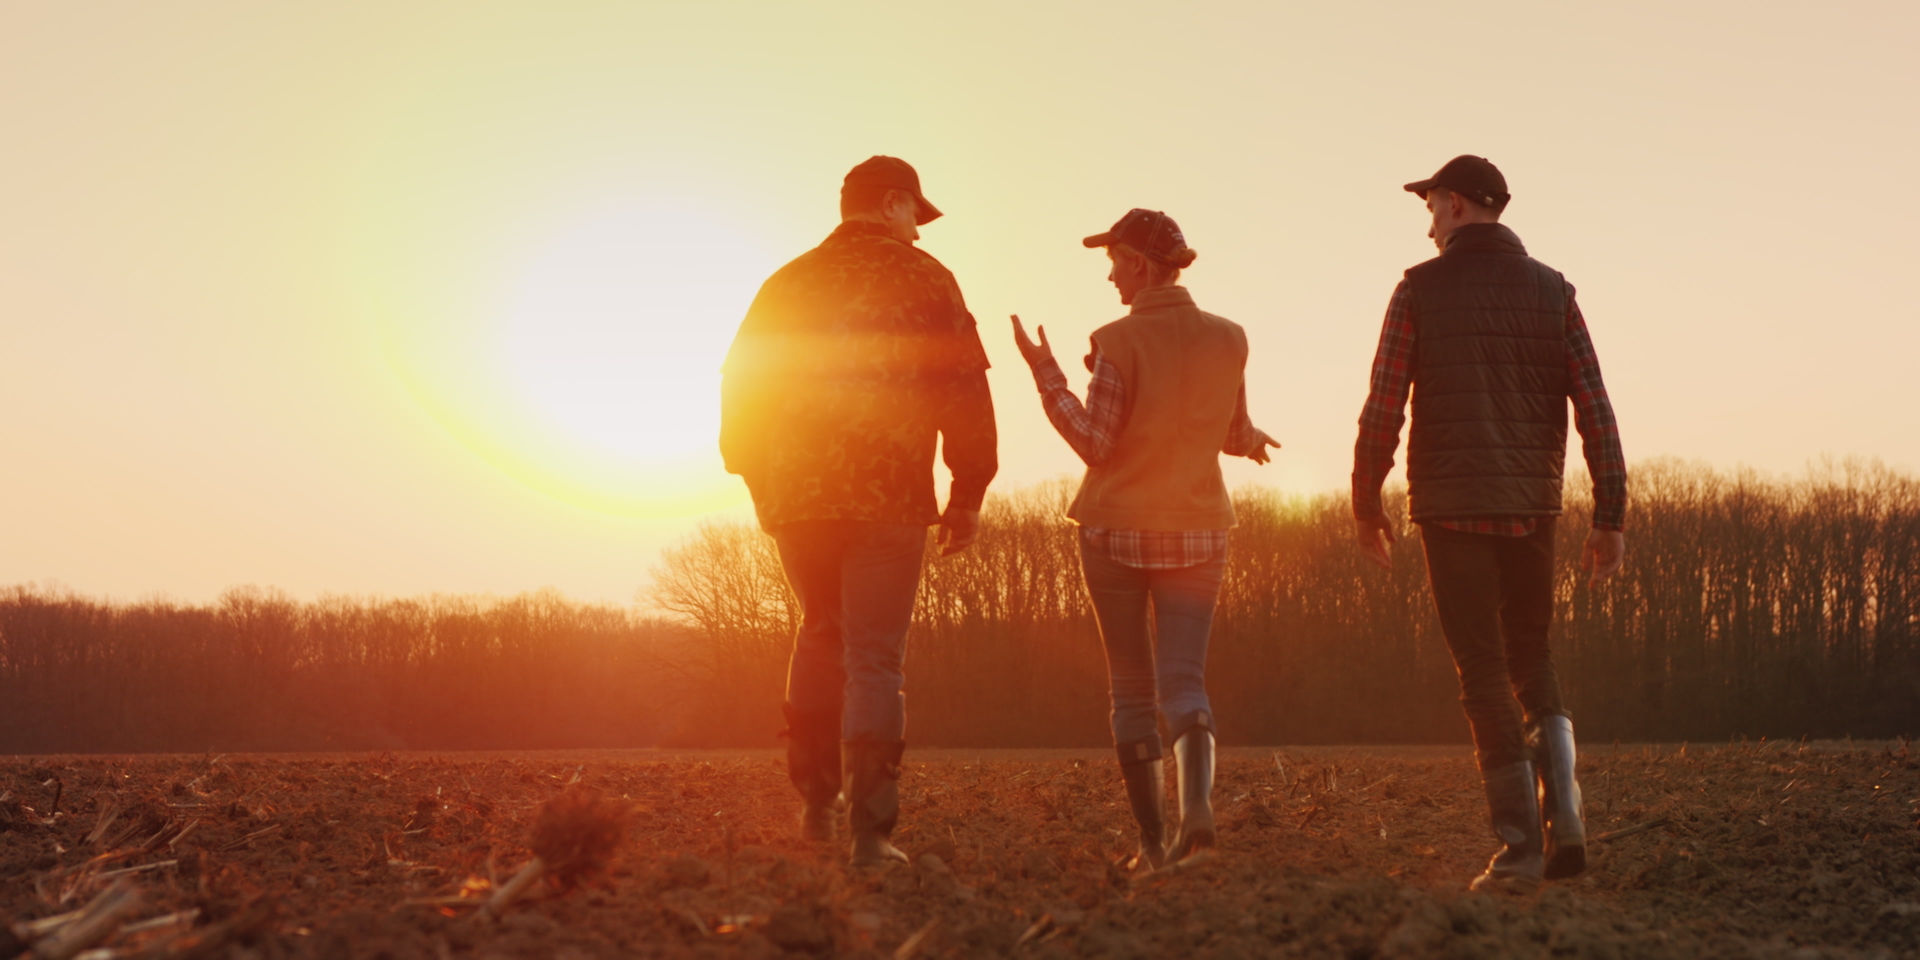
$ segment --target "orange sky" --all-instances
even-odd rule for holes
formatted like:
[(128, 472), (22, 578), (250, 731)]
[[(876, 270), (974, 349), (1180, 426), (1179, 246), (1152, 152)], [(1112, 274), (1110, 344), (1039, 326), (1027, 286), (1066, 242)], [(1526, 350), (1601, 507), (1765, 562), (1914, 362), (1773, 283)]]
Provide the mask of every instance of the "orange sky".
[(831, 230), (840, 175), (874, 152), (909, 158), (947, 217), (927, 227), (923, 244), (958, 275), (995, 363), (1005, 488), (1077, 471), (1076, 460), (1046, 425), (1005, 327), (1008, 312), (1046, 325), (1063, 354), (1120, 312), (1099, 254), (1077, 244), (1136, 204), (1172, 212), (1201, 256), (1186, 280), (1202, 305), (1249, 328), (1254, 419), (1286, 445), (1272, 466), (1231, 465), (1228, 479), (1309, 492), (1342, 486), (1380, 314), (1400, 270), (1430, 255), (1421, 205), (1398, 188), (1462, 151), (1492, 157), (1516, 195), (1506, 222), (1580, 288), (1632, 459), (1668, 455), (1789, 472), (1822, 455), (1863, 455), (1920, 468), (1920, 406), (1904, 395), (1920, 324), (1906, 280), (1916, 255), (1920, 9), (1911, 4), (1479, 4), (1445, 14), (1426, 4), (642, 3), (422, 3), (9, 3), (0, 7), (0, 452), (0, 583), (60, 583), (89, 594), (204, 600), (237, 583), (317, 593), (515, 592), (548, 584), (587, 599), (628, 600), (658, 553), (706, 515), (740, 516), (745, 494), (712, 453), (717, 361), (757, 280)]

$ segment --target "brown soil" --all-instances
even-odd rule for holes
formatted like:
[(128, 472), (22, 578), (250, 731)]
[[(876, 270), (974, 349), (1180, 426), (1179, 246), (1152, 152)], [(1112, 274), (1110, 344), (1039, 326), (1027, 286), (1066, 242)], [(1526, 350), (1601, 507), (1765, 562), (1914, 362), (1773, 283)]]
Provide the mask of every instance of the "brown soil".
[[(1135, 884), (1113, 866), (1133, 845), (1115, 769), (1104, 751), (910, 752), (899, 841), (916, 863), (877, 873), (849, 873), (839, 852), (811, 849), (795, 838), (795, 800), (773, 752), (81, 757), (0, 757), (0, 908), (16, 923), (75, 909), (120, 877), (144, 895), (130, 921), (198, 908), (191, 921), (106, 940), (120, 956), (291, 957), (919, 956), (924, 957), (1815, 957), (1920, 955), (1920, 779), (1903, 746), (1764, 744), (1702, 749), (1590, 748), (1581, 765), (1593, 833), (1664, 819), (1666, 826), (1594, 845), (1588, 874), (1527, 896), (1466, 894), (1463, 887), (1492, 849), (1472, 764), (1462, 751), (1425, 749), (1229, 750), (1215, 793), (1223, 846), (1206, 864)], [(574, 779), (632, 807), (630, 826), (607, 874), (568, 894), (546, 884), (494, 920), (467, 906), (410, 902), (484, 891), (524, 863), (536, 809)], [(22, 943), (0, 931), (0, 958), (18, 954)], [(96, 842), (87, 838), (116, 809)]]

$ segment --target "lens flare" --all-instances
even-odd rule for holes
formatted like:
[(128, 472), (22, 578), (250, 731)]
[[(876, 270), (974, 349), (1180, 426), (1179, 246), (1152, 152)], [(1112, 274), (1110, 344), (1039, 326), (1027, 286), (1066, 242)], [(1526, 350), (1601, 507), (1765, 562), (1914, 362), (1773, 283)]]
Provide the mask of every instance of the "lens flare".
[(548, 462), (532, 466), (539, 478), (562, 474), (568, 498), (623, 512), (672, 513), (703, 511), (739, 499), (739, 487), (724, 476), (717, 453), (719, 368), (732, 334), (768, 266), (746, 233), (716, 211), (670, 202), (628, 201), (601, 205), (560, 220), (534, 239), (503, 278), (495, 350), (512, 404), (528, 415), (518, 428), (538, 435), (518, 438), (514, 446)]

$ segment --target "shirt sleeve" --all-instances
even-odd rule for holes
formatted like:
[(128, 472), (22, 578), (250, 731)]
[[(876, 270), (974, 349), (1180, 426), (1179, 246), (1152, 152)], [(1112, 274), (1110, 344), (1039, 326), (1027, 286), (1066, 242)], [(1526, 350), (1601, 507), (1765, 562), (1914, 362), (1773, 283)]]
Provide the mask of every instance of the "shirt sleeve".
[(949, 317), (933, 350), (943, 361), (934, 365), (934, 378), (942, 390), (935, 424), (941, 437), (942, 459), (952, 474), (947, 509), (980, 511), (987, 488), (997, 472), (997, 431), (991, 394), (986, 373), (989, 363), (975, 323), (951, 274), (940, 268), (936, 274), (940, 282), (934, 296), (937, 311)]
[(1370, 391), (1360, 417), (1351, 482), (1353, 512), (1356, 520), (1386, 523), (1380, 490), (1393, 465), (1410, 391), (1412, 357), (1415, 345), (1411, 293), (1404, 279), (1395, 289), (1387, 311), (1371, 372)]
[(1571, 399), (1573, 403), (1576, 428), (1582, 439), (1583, 452), (1593, 484), (1594, 512), (1592, 524), (1596, 530), (1623, 531), (1628, 498), (1626, 467), (1616, 419), (1603, 380), (1596, 352), (1582, 314), (1569, 290), (1567, 338)]
[(1111, 457), (1114, 444), (1125, 421), (1127, 393), (1116, 368), (1100, 355), (1097, 346), (1089, 358), (1092, 375), (1085, 405), (1073, 394), (1057, 362), (1050, 359), (1034, 368), (1034, 374), (1048, 420), (1088, 466), (1102, 465)]
[(726, 472), (744, 477), (750, 485), (757, 481), (766, 456), (770, 418), (778, 402), (779, 387), (775, 360), (783, 353), (775, 342), (773, 315), (782, 309), (778, 274), (762, 286), (742, 321), (722, 366), (720, 435), (719, 444)]
[(991, 396), (985, 369), (953, 376), (948, 385), (937, 426), (941, 435), (943, 459), (952, 476), (947, 509), (980, 510), (987, 487), (997, 473), (997, 433)]
[(1265, 437), (1252, 423), (1248, 410), (1244, 379), (1237, 393), (1236, 405), (1222, 452), (1230, 456), (1249, 457), (1262, 448)]

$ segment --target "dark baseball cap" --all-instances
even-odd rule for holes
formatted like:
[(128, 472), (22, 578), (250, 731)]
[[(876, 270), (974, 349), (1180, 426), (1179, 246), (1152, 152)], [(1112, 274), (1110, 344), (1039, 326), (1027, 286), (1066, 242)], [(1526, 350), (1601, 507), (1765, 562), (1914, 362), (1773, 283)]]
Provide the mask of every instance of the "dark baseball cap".
[(916, 225), (924, 225), (944, 215), (921, 194), (918, 175), (914, 168), (905, 161), (897, 158), (877, 155), (857, 165), (846, 175), (843, 186), (866, 185), (893, 188), (908, 192), (915, 198), (917, 207)]
[(1477, 203), (1497, 211), (1503, 209), (1511, 199), (1504, 177), (1491, 161), (1479, 156), (1461, 155), (1447, 162), (1438, 172), (1428, 179), (1405, 184), (1404, 189), (1418, 195), (1424, 200), (1431, 189), (1437, 187), (1458, 193)]
[(1106, 232), (1084, 238), (1083, 245), (1089, 248), (1106, 247), (1121, 242), (1156, 261), (1169, 262), (1174, 254), (1186, 247), (1184, 237), (1174, 220), (1163, 212), (1134, 207)]

